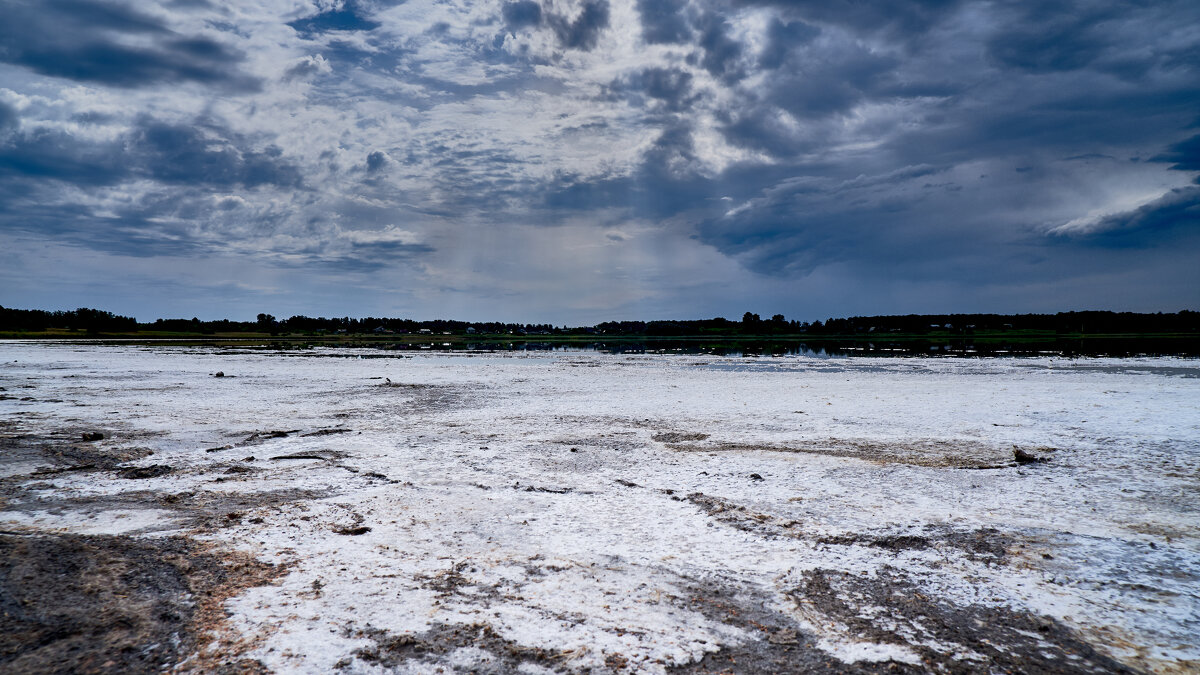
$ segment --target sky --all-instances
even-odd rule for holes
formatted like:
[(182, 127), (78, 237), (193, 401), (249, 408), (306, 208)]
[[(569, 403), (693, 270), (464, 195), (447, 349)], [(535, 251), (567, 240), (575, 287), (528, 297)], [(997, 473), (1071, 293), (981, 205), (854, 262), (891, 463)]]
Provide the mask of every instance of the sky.
[(95, 307), (137, 317), (374, 316), (587, 324), (608, 320), (738, 317), (746, 311), (804, 320), (853, 315), (956, 312), (1165, 311), (1200, 308), (1200, 4), (1192, 0), (965, 1), (947, 0), (238, 0), (0, 0), (0, 306), (48, 309)]

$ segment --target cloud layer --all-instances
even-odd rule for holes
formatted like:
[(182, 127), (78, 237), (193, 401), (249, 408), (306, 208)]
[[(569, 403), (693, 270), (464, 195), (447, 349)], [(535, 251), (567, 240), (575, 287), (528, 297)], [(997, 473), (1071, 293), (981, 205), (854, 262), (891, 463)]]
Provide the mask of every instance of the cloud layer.
[(0, 295), (3, 305), (65, 307), (88, 304), (148, 318), (163, 315), (378, 314), (565, 322), (782, 312), (803, 320), (843, 314), (937, 311), (1171, 310), (1200, 305), (1200, 116), (1200, 9), (1193, 3), (1102, 0), (1047, 2), (884, 1), (518, 0), (513, 1), (255, 0), (231, 5), (194, 1), (13, 0), (0, 30)]

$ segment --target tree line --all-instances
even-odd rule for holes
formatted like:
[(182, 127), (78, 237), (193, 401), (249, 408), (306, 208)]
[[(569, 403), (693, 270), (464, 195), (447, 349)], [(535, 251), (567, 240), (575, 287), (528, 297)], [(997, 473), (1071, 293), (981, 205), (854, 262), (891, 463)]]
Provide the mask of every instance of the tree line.
[(133, 317), (119, 316), (111, 312), (87, 308), (65, 311), (27, 310), (6, 308), (0, 305), (0, 330), (23, 332), (36, 332), (51, 329), (83, 330), (89, 332), (126, 332), (139, 330), (139, 324)]
[(572, 327), (541, 324), (371, 317), (310, 317), (298, 315), (283, 319), (261, 312), (254, 321), (179, 319), (161, 319), (143, 324), (130, 317), (90, 308), (62, 311), (12, 309), (0, 306), (0, 331), (25, 332), (64, 330), (104, 333), (170, 332), (192, 334), (229, 334), (233, 333), (330, 335), (399, 334), (561, 335), (632, 336), (810, 335), (827, 336), (906, 334), (904, 335), (999, 333), (1014, 331), (1035, 331), (1061, 334), (1180, 333), (1200, 333), (1200, 312), (1185, 310), (1173, 313), (1144, 313), (1097, 311), (1063, 312), (1052, 314), (926, 314), (859, 316), (810, 322), (786, 319), (781, 313), (764, 319), (755, 313), (745, 312), (740, 321), (723, 318), (692, 320), (618, 321)]

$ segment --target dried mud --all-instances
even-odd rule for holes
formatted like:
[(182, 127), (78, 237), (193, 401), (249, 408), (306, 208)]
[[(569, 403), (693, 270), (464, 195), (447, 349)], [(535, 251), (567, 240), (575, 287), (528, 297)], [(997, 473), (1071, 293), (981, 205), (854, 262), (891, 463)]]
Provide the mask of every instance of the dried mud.
[[(436, 625), (424, 633), (397, 635), (371, 628), (355, 631), (349, 636), (370, 638), (376, 644), (372, 647), (358, 650), (355, 654), (356, 659), (377, 667), (392, 668), (417, 662), (443, 672), (458, 672), (465, 671), (482, 675), (494, 675), (523, 672), (531, 665), (554, 670), (560, 669), (572, 655), (567, 653), (524, 646), (501, 637), (488, 624), (479, 623), (467, 625)], [(348, 668), (353, 662), (350, 658), (336, 664), (339, 669)]]
[[(719, 580), (697, 581), (685, 587), (688, 597), (677, 600), (706, 617), (744, 630), (750, 637), (741, 643), (726, 645), (698, 661), (669, 669), (673, 673), (743, 673), (747, 674), (788, 673), (866, 674), (871, 673), (1139, 673), (1100, 653), (1054, 619), (1003, 608), (952, 605), (924, 595), (897, 570), (885, 567), (873, 578), (829, 570), (806, 571), (802, 585), (784, 591), (794, 606), (793, 616), (773, 606), (765, 592)], [(818, 647), (819, 637), (798, 624), (797, 617), (813, 626), (835, 622), (864, 643), (898, 646), (912, 653), (914, 662), (892, 660), (845, 662)]]
[[(24, 430), (22, 425), (8, 421), (0, 429), (0, 468), (18, 469), (30, 464), (35, 467), (34, 473), (50, 474), (76, 470), (111, 469), (124, 463), (144, 458), (154, 453), (150, 448), (129, 443), (146, 440), (150, 435), (144, 433), (134, 434), (107, 430), (98, 431), (91, 427), (66, 427), (34, 433)], [(103, 439), (83, 440), (91, 434), (103, 434)]]
[[(242, 554), (223, 552), (183, 537), (137, 538), (118, 536), (59, 535), (3, 535), (0, 543), (0, 670), (16, 673), (110, 673), (159, 672), (176, 665), (220, 635), (223, 628), (222, 600), (248, 587), (267, 583), (283, 571)], [(251, 672), (260, 667), (238, 656), (237, 650), (222, 649), (221, 656), (203, 664), (205, 672)]]
[(872, 440), (840, 439), (835, 438), (791, 444), (764, 444), (750, 445), (728, 442), (698, 443), (709, 437), (705, 434), (672, 432), (655, 436), (674, 450), (693, 452), (743, 452), (756, 451), (812, 454), (857, 459), (884, 464), (902, 464), (925, 467), (969, 469), (993, 469), (1011, 467), (1037, 462), (1047, 461), (1050, 448), (1024, 448), (1013, 446), (1001, 447), (981, 442), (932, 439), (900, 442), (883, 442)]

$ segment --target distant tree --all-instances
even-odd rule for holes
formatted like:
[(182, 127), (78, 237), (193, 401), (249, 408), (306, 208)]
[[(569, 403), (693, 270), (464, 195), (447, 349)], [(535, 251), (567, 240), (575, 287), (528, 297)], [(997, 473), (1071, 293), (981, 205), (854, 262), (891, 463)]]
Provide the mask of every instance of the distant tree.
[(743, 333), (750, 333), (759, 330), (761, 322), (760, 316), (756, 313), (746, 312), (743, 316), (741, 329)]
[(258, 330), (275, 334), (277, 333), (277, 323), (275, 317), (272, 315), (264, 313), (257, 314), (257, 326)]

